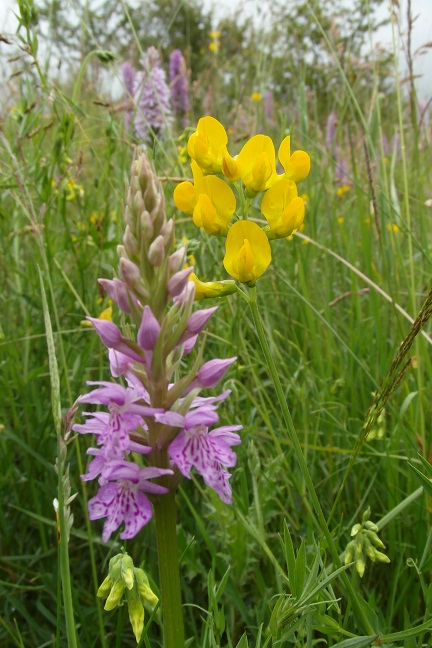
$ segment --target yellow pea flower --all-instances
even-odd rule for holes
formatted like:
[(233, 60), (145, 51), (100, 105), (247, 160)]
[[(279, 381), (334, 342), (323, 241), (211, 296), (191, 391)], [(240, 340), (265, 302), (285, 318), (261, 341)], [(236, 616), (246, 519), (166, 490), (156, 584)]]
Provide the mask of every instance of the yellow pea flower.
[(339, 198), (343, 198), (341, 197), (346, 193), (350, 191), (350, 186), (345, 184), (337, 188), (336, 192), (336, 196)]
[(261, 93), (256, 91), (252, 93), (251, 97), (252, 101), (257, 103), (261, 101), (262, 97)]
[(173, 196), (176, 207), (192, 217), (195, 224), (210, 234), (217, 235), (225, 235), (228, 230), (228, 224), (236, 208), (236, 200), (233, 191), (225, 181), (215, 176), (204, 176), (196, 162), (192, 162), (191, 166), (194, 179), (194, 184), (187, 182), (180, 183), (175, 190)]
[(290, 149), (290, 136), (285, 137), (280, 146), (278, 152), (278, 158), (284, 169), (284, 177), (297, 183), (306, 178), (310, 171), (310, 156), (305, 151), (299, 150), (295, 151), (291, 156)]
[(264, 273), (271, 261), (271, 249), (267, 236), (263, 231), (256, 223), (246, 220), (242, 220), (233, 224), (228, 233), (226, 241), (226, 253), (223, 262), (225, 268), (230, 275), (242, 283), (255, 283), (258, 278)]
[(244, 145), (235, 161), (239, 175), (249, 194), (254, 195), (267, 189), (277, 178), (276, 172), (275, 151), (271, 138), (265, 135), (260, 134), (254, 136)]
[(278, 238), (284, 238), (289, 236), (301, 226), (304, 220), (305, 206), (303, 199), (298, 196), (297, 186), (292, 180), (282, 179), (267, 190), (263, 198), (261, 205), (261, 210), (266, 218), (272, 233)]
[(196, 162), (205, 174), (209, 174), (220, 173), (222, 169), (222, 159), (227, 153), (227, 148), (228, 138), (224, 126), (217, 120), (209, 115), (200, 119), (198, 122), (196, 131), (189, 137), (187, 148), (189, 156)]

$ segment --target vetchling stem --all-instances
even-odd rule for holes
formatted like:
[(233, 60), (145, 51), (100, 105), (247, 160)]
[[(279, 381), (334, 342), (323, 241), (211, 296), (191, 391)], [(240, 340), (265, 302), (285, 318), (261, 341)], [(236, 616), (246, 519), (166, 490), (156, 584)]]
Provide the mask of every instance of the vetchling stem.
[[(297, 460), (301, 469), (304, 480), (322, 531), (326, 539), (329, 551), (337, 569), (342, 566), (336, 547), (334, 543), (312, 481), (286, 400), (269, 346), (257, 305), (256, 288), (252, 287), (250, 291), (249, 303), (258, 337), (277, 396), (278, 400), (293, 448)], [(352, 585), (345, 572), (341, 572), (341, 578), (348, 594), (356, 617), (361, 621), (364, 631), (371, 635), (376, 634), (358, 600)]]
[(175, 492), (171, 491), (165, 495), (155, 498), (154, 506), (154, 516), (156, 527), (157, 548), (163, 617), (164, 648), (184, 648), (184, 631), (179, 569), (176, 527), (177, 509), (175, 498)]

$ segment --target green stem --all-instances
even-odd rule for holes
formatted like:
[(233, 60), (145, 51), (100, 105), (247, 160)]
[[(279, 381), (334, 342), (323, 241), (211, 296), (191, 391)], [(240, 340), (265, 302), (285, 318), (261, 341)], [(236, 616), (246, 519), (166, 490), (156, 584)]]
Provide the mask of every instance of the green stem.
[(170, 491), (168, 494), (158, 497), (154, 504), (154, 515), (156, 526), (156, 535), (163, 618), (164, 640), (164, 648), (184, 648), (184, 633), (178, 555), (176, 526), (177, 508), (175, 498), (175, 492)]
[[(328, 548), (336, 568), (343, 567), (325, 518), (308, 469), (306, 462), (285, 397), (273, 357), (267, 339), (257, 305), (256, 288), (252, 287), (250, 291), (249, 303), (258, 337), (276, 393), (296, 458), (300, 467), (304, 481), (321, 528), (327, 542)], [(341, 577), (356, 616), (363, 626), (364, 631), (371, 635), (376, 633), (365, 613), (345, 572), (342, 572)]]
[(59, 557), (61, 577), (63, 593), (64, 607), (68, 645), (71, 648), (78, 648), (76, 629), (75, 625), (70, 566), (68, 544), (68, 535), (67, 522), (65, 514), (65, 506), (63, 486), (64, 468), (64, 464), (61, 453), (61, 439), (58, 433), (57, 450), (58, 486), (58, 510), (60, 534), (59, 547)]

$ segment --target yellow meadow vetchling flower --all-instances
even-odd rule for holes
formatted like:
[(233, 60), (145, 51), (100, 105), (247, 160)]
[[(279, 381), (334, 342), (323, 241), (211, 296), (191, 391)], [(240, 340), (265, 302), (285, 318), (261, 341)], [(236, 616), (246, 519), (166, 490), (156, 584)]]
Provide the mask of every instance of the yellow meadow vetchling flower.
[(195, 225), (205, 230), (208, 234), (217, 235), (225, 235), (228, 230), (228, 225), (236, 208), (236, 200), (233, 191), (225, 181), (215, 176), (204, 176), (198, 164), (193, 161), (191, 166), (195, 184), (188, 182), (182, 182), (175, 188), (173, 196), (176, 207), (187, 214), (192, 216)]
[(284, 169), (284, 177), (297, 183), (306, 178), (310, 171), (310, 156), (305, 151), (299, 150), (295, 151), (291, 156), (290, 149), (290, 136), (285, 137), (280, 146), (278, 152), (278, 158)]
[(271, 138), (265, 135), (260, 134), (254, 136), (244, 145), (236, 159), (234, 159), (227, 155), (223, 158), (222, 168), (224, 175), (230, 180), (241, 178), (247, 192), (252, 196), (267, 189), (277, 178), (276, 170), (275, 151)]
[(253, 102), (257, 103), (261, 101), (262, 97), (261, 93), (256, 91), (252, 93), (251, 98)]
[(263, 231), (256, 223), (246, 220), (242, 220), (233, 224), (228, 233), (226, 241), (226, 253), (223, 262), (225, 268), (230, 275), (242, 283), (255, 283), (258, 278), (265, 272), (271, 261), (271, 249), (267, 236)]
[(346, 184), (339, 186), (336, 191), (336, 195), (339, 199), (340, 198), (346, 193), (350, 191), (350, 186)]
[(261, 210), (266, 218), (272, 233), (278, 238), (284, 238), (292, 235), (303, 223), (305, 211), (305, 205), (303, 199), (298, 196), (297, 186), (292, 180), (288, 180), (284, 178), (269, 188), (263, 197), (261, 205)]
[(222, 169), (222, 160), (224, 156), (228, 154), (227, 149), (228, 137), (222, 124), (217, 120), (209, 115), (200, 119), (198, 122), (196, 131), (189, 137), (187, 148), (189, 156), (196, 162), (205, 174), (209, 174), (220, 173)]

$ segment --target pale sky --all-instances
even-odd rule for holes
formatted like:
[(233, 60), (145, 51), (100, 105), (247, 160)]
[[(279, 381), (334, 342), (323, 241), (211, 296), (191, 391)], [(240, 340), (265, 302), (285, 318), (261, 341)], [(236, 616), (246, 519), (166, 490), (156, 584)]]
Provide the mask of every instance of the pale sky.
[[(417, 19), (414, 23), (412, 34), (412, 51), (414, 52), (427, 43), (432, 43), (432, 0), (411, 0), (412, 12), (414, 17), (418, 15)], [(420, 97), (429, 100), (432, 96), (432, 46), (421, 55), (417, 55), (414, 60), (415, 74), (422, 76), (416, 82)], [(215, 21), (225, 14), (232, 13), (236, 10), (250, 14), (259, 14), (260, 0), (203, 0), (205, 7), (214, 7)], [(16, 30), (16, 20), (13, 14), (13, 10), (16, 5), (16, 0), (0, 0), (0, 33), (11, 34)], [(386, 26), (373, 36), (373, 43), (391, 47), (392, 39), (391, 26)], [(397, 37), (399, 56), (399, 64), (401, 75), (405, 75), (406, 67), (403, 53), (398, 36)], [(406, 12), (407, 0), (399, 0), (404, 29), (406, 29)], [(386, 18), (389, 14), (389, 4), (384, 3), (379, 12), (379, 17)], [(3, 52), (5, 46), (0, 45)]]

